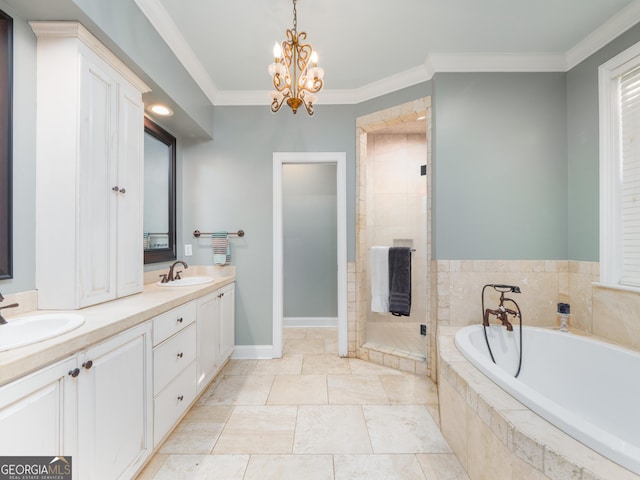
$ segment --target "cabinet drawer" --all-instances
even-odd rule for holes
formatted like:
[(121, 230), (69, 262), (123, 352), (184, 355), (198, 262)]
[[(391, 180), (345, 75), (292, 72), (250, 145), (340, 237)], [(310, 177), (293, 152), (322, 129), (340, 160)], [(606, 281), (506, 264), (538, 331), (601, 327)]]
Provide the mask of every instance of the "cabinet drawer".
[(196, 358), (196, 325), (192, 324), (154, 349), (153, 354), (153, 363), (154, 395), (161, 391), (170, 381), (190, 363)]
[(192, 362), (154, 399), (154, 447), (157, 447), (159, 443), (194, 400), (196, 395), (196, 363)]
[(156, 317), (153, 321), (153, 345), (156, 346), (177, 332), (194, 322), (196, 318), (196, 305), (193, 301), (175, 308)]

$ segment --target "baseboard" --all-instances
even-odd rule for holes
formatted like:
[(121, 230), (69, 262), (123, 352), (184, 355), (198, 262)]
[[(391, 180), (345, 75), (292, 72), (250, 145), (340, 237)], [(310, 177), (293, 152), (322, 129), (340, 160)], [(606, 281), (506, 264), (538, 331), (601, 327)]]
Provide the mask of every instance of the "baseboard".
[(283, 327), (305, 327), (309, 328), (324, 327), (338, 327), (338, 317), (283, 317)]
[(273, 345), (236, 345), (231, 356), (231, 359), (273, 359)]

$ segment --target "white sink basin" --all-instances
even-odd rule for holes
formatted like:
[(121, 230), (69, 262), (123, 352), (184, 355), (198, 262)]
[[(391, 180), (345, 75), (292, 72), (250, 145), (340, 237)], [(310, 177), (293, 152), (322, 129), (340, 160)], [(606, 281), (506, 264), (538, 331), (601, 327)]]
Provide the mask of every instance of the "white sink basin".
[(190, 277), (186, 277), (176, 280), (164, 283), (158, 282), (157, 281), (157, 285), (165, 287), (171, 287), (192, 286), (210, 283), (214, 281), (214, 277), (204, 276), (192, 276)]
[(12, 320), (8, 320), (8, 324), (0, 325), (0, 351), (4, 351), (42, 341), (70, 331), (82, 325), (85, 321), (84, 316), (78, 314), (56, 313), (50, 314), (38, 314), (21, 317)]

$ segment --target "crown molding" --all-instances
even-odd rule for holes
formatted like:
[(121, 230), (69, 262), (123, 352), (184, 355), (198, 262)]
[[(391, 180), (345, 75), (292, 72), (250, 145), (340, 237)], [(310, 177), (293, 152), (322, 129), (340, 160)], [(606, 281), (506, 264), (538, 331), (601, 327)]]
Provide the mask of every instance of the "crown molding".
[(81, 23), (74, 21), (28, 21), (29, 24), (35, 34), (39, 38), (76, 38), (92, 49), (95, 53), (122, 75), (137, 88), (140, 92), (145, 93), (151, 91), (151, 88), (143, 81), (123, 62), (87, 29)]
[[(354, 89), (336, 90), (327, 89), (322, 91), (317, 104), (356, 104), (412, 86), (431, 79), (435, 73), (460, 72), (566, 72), (633, 26), (640, 21), (640, 0), (636, 0), (612, 17), (568, 51), (564, 53), (516, 54), (430, 54), (422, 65)], [(162, 4), (159, 0), (134, 0), (143, 13), (186, 69), (214, 106), (270, 105), (270, 94), (268, 90), (252, 91), (218, 91), (213, 81), (186, 41)]]
[(566, 54), (566, 71), (571, 69), (629, 29), (640, 21), (640, 0), (636, 0), (617, 13), (569, 50)]
[(441, 73), (450, 72), (564, 72), (566, 68), (566, 56), (562, 53), (544, 54), (430, 54), (428, 60), (435, 72)]
[(213, 105), (217, 94), (217, 89), (213, 81), (202, 64), (197, 57), (164, 7), (159, 0), (134, 0), (136, 4), (147, 18), (155, 29), (185, 68)]

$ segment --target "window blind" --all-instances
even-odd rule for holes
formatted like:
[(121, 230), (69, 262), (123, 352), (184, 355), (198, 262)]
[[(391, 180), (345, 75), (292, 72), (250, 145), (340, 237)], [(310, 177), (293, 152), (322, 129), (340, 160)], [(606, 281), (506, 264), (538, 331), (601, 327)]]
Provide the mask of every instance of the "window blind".
[(619, 86), (620, 98), (620, 148), (622, 173), (621, 177), (621, 203), (622, 213), (621, 217), (623, 258), (622, 263), (622, 273), (620, 283), (626, 285), (640, 287), (640, 67), (620, 76)]

